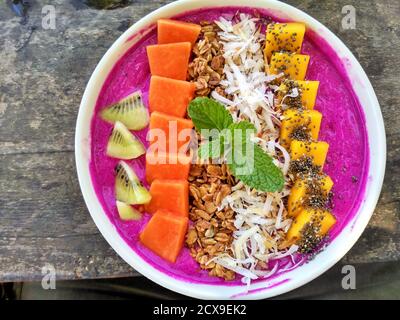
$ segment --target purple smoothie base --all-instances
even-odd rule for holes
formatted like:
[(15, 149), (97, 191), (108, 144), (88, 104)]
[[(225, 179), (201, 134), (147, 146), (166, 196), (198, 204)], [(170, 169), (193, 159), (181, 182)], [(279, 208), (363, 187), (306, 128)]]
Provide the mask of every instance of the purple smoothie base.
[[(306, 31), (302, 52), (311, 56), (306, 79), (320, 81), (320, 85), (315, 109), (323, 113), (323, 118), (319, 139), (328, 142), (330, 146), (324, 171), (334, 180), (333, 191), (335, 195), (333, 200), (334, 206), (333, 212), (338, 221), (329, 234), (331, 242), (357, 213), (365, 193), (369, 163), (369, 154), (367, 134), (363, 111), (352, 87), (343, 63), (327, 42), (312, 31)], [(115, 178), (114, 169), (119, 160), (107, 157), (105, 152), (108, 139), (112, 129), (112, 125), (103, 121), (98, 115), (101, 109), (137, 90), (142, 90), (143, 100), (147, 107), (150, 73), (145, 46), (156, 43), (156, 30), (150, 28), (148, 33), (139, 32), (140, 39), (115, 65), (105, 81), (98, 98), (91, 124), (91, 160), (89, 165), (92, 181), (98, 198), (109, 218), (128, 245), (149, 265), (172, 277), (189, 282), (222, 285), (241, 285), (240, 279), (229, 282), (210, 276), (200, 268), (190, 255), (188, 249), (184, 247), (175, 264), (167, 262), (143, 246), (139, 240), (139, 234), (150, 218), (150, 214), (144, 214), (141, 221), (124, 222), (120, 220), (115, 206), (114, 185)], [(184, 13), (174, 18), (195, 23), (203, 20), (214, 20), (221, 16), (231, 19), (239, 8), (231, 7), (204, 9)], [(293, 262), (289, 257), (272, 263), (279, 263), (279, 271), (268, 279), (293, 269), (293, 265), (298, 265), (307, 260), (298, 255)], [(145, 156), (128, 162), (134, 169), (145, 186)], [(147, 147), (146, 136), (148, 128), (134, 133)], [(241, 7), (239, 12), (254, 13), (255, 9)], [(264, 17), (273, 17), (267, 11), (256, 9)], [(353, 176), (358, 178), (357, 182), (352, 181)]]

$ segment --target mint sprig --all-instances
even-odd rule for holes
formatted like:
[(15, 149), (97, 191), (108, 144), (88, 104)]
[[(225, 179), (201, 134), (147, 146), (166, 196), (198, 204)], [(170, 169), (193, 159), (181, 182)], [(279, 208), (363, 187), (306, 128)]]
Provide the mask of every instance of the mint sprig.
[(215, 137), (214, 139), (207, 141), (203, 142), (200, 146), (198, 150), (198, 156), (202, 159), (209, 159), (207, 158), (215, 159), (220, 157), (223, 152), (224, 147), (223, 142), (219, 137)]
[(283, 188), (284, 182), (284, 178), (282, 172), (273, 162), (272, 157), (263, 151), (261, 147), (251, 141), (251, 135), (257, 133), (254, 125), (247, 121), (241, 121), (235, 124), (232, 117), (223, 105), (212, 99), (204, 97), (198, 97), (189, 104), (188, 113), (192, 120), (197, 131), (203, 135), (207, 140), (200, 145), (198, 152), (199, 157), (203, 159), (213, 158), (213, 159), (224, 156), (229, 169), (233, 175), (247, 185), (260, 191), (269, 192), (274, 192), (279, 191)]
[(239, 166), (236, 161), (227, 162), (229, 169), (233, 175), (247, 185), (260, 191), (270, 192), (274, 192), (282, 190), (284, 183), (284, 179), (282, 171), (274, 164), (272, 158), (262, 150), (260, 146), (254, 144), (254, 154), (252, 158), (248, 157), (245, 159), (248, 160)]
[(232, 116), (231, 116), (226, 108), (215, 100), (204, 97), (198, 97), (190, 102), (188, 110), (188, 115), (192, 120), (196, 128), (199, 132), (204, 129), (210, 130), (212, 129), (216, 129), (220, 131), (224, 129), (229, 127), (233, 122)]
[(247, 121), (241, 121), (236, 123), (232, 123), (228, 128), (230, 131), (232, 137), (236, 137), (236, 139), (240, 139), (244, 142), (248, 139), (249, 139), (251, 135), (256, 133), (256, 129), (253, 124)]

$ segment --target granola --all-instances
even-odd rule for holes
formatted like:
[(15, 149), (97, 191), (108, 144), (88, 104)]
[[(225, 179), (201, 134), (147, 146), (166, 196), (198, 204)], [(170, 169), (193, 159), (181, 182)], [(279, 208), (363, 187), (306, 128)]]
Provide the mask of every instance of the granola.
[(206, 21), (202, 21), (201, 24), (202, 27), (199, 39), (193, 47), (194, 60), (189, 64), (188, 71), (188, 79), (196, 84), (196, 96), (208, 96), (213, 89), (217, 88), (223, 76), (224, 56), (223, 58), (222, 46), (219, 41), (218, 33), (219, 29), (217, 25)]
[(231, 193), (231, 187), (235, 184), (235, 180), (228, 172), (226, 165), (210, 164), (198, 164), (192, 165), (189, 177), (190, 205), (189, 218), (193, 222), (188, 231), (186, 239), (186, 244), (189, 249), (192, 256), (199, 264), (201, 268), (208, 271), (210, 275), (224, 278), (226, 280), (233, 280), (235, 277), (235, 273), (212, 261), (217, 255), (230, 251), (233, 238), (233, 232), (235, 231), (233, 210), (229, 208), (219, 211), (217, 207), (221, 204), (221, 200)]

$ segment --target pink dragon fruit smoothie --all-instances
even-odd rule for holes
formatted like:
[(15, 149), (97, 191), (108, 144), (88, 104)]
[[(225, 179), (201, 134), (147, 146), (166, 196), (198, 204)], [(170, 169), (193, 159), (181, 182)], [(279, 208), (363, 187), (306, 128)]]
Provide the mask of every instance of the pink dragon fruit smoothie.
[[(337, 219), (337, 223), (330, 232), (330, 240), (338, 235), (356, 213), (363, 198), (366, 185), (369, 162), (369, 152), (365, 122), (363, 112), (349, 82), (341, 62), (323, 39), (316, 34), (306, 31), (302, 52), (311, 56), (306, 79), (320, 81), (319, 90), (315, 109), (321, 112), (323, 116), (319, 139), (328, 142), (330, 146), (324, 171), (331, 177), (334, 183), (333, 212)], [(228, 282), (216, 277), (209, 276), (207, 272), (200, 269), (199, 265), (192, 259), (187, 248), (183, 249), (175, 264), (167, 262), (143, 246), (139, 240), (139, 234), (150, 218), (150, 214), (144, 214), (141, 221), (123, 221), (119, 218), (115, 203), (114, 187), (115, 177), (114, 169), (119, 160), (106, 156), (106, 146), (113, 126), (100, 118), (99, 113), (103, 108), (137, 90), (141, 90), (144, 102), (147, 107), (150, 73), (146, 51), (146, 46), (158, 42), (155, 27), (138, 41), (116, 64), (108, 76), (99, 95), (91, 125), (91, 160), (90, 167), (92, 180), (98, 198), (112, 223), (129, 246), (149, 264), (173, 277), (192, 282), (225, 285), (240, 284), (240, 279)], [(213, 21), (224, 15), (229, 21), (239, 8), (225, 7), (206, 9), (186, 13), (175, 18), (196, 23), (203, 20)], [(131, 165), (144, 185), (148, 186), (145, 181), (145, 156), (127, 162)], [(135, 133), (147, 148), (146, 136), (148, 128)], [(253, 14), (255, 9), (247, 8), (240, 8), (241, 12)], [(268, 13), (260, 10), (256, 13), (269, 20)]]

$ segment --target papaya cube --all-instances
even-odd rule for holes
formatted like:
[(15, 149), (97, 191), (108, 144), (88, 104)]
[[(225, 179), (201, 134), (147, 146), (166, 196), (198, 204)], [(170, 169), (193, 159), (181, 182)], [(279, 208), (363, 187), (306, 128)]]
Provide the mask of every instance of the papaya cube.
[(179, 43), (164, 44), (154, 45), (150, 45), (146, 47), (150, 68), (151, 74), (154, 75), (180, 80), (186, 80), (187, 73), (189, 60), (191, 52), (191, 42), (181, 42)]
[(276, 75), (282, 73), (287, 77), (293, 80), (304, 80), (307, 70), (310, 57), (307, 55), (296, 54), (280, 52), (276, 52), (272, 54), (269, 69), (270, 74), (274, 74)]
[(166, 152), (186, 152), (191, 139), (192, 130), (193, 126), (193, 122), (189, 119), (172, 116), (157, 111), (151, 112), (148, 139), (150, 143), (150, 147), (152, 150), (157, 149), (157, 151)]
[(153, 181), (150, 188), (151, 200), (145, 207), (146, 211), (150, 213), (154, 213), (160, 210), (171, 210), (171, 212), (180, 216), (188, 217), (189, 207), (189, 186), (187, 180), (157, 180), (159, 179)]
[(305, 31), (305, 24), (295, 22), (297, 23), (272, 23), (267, 26), (266, 34), (265, 55), (266, 59), (270, 58), (273, 52), (280, 51), (286, 51), (300, 53)]
[(318, 138), (322, 117), (321, 113), (315, 110), (302, 110), (288, 109), (283, 113), (283, 117), (280, 134), (280, 138), (281, 144), (286, 147), (290, 146), (291, 140), (297, 136), (295, 135), (307, 136), (313, 140), (317, 140)]
[(303, 209), (297, 216), (294, 220), (287, 234), (287, 241), (296, 241), (302, 239), (302, 233), (307, 226), (313, 226), (317, 231), (317, 235), (320, 237), (324, 237), (336, 222), (335, 218), (329, 211), (323, 210), (307, 209)]
[(178, 180), (186, 180), (188, 179), (191, 161), (191, 157), (184, 154), (170, 153), (166, 153), (146, 152), (146, 179), (149, 184), (155, 179)]
[(157, 22), (157, 30), (158, 44), (163, 44), (181, 42), (190, 42), (193, 47), (199, 35), (201, 30), (201, 26), (197, 24), (180, 21), (169, 19), (159, 19)]
[(291, 190), (290, 194), (288, 198), (288, 212), (289, 216), (293, 217), (297, 216), (302, 209), (303, 209), (303, 205), (309, 195), (309, 183), (316, 184), (327, 197), (333, 185), (333, 181), (329, 176), (325, 175), (319, 179), (315, 179), (312, 182), (305, 179), (298, 179), (294, 184)]
[(195, 88), (195, 83), (185, 81), (172, 79), (158, 76), (152, 76), (150, 81), (149, 96), (149, 106), (150, 112), (158, 111), (161, 112), (178, 117), (184, 117), (186, 113), (187, 107), (194, 96)]
[(140, 235), (140, 240), (142, 244), (164, 259), (172, 263), (175, 262), (183, 246), (188, 224), (188, 218), (186, 217), (178, 216), (168, 211), (162, 210), (158, 210), (152, 217), (143, 230)]
[(290, 151), (291, 159), (295, 160), (299, 159), (303, 157), (308, 157), (312, 159), (312, 163), (316, 166), (320, 166), (322, 171), (322, 169), (325, 162), (329, 147), (328, 143), (323, 141), (313, 142), (308, 142), (296, 140), (292, 140), (290, 147)]

